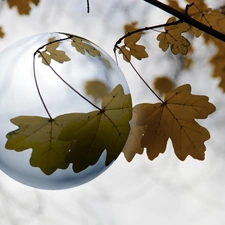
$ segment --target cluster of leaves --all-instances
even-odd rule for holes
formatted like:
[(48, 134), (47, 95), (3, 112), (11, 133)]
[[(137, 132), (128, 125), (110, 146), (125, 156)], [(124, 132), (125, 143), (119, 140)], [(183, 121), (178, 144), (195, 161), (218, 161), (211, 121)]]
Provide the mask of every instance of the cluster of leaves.
[[(71, 46), (75, 48), (77, 52), (78, 52), (84, 55), (86, 54), (86, 51), (90, 56), (94, 57), (97, 56), (101, 56), (101, 52), (90, 44), (89, 43), (85, 43), (85, 39), (83, 38), (68, 34), (63, 34), (67, 36), (67, 37), (61, 40), (55, 40), (55, 38), (49, 38), (48, 43), (37, 50), (35, 54), (40, 53), (38, 57), (42, 59), (42, 63), (48, 66), (51, 64), (51, 60), (53, 60), (57, 62), (62, 64), (63, 63), (71, 60), (69, 56), (67, 55), (65, 51), (57, 49), (60, 47), (60, 41), (70, 40), (71, 42)], [(41, 51), (42, 47), (43, 48), (45, 49)], [(104, 57), (103, 60), (105, 60)]]
[(7, 134), (7, 139), (6, 148), (20, 152), (31, 148), (33, 150), (30, 160), (31, 166), (40, 168), (46, 175), (50, 175), (58, 169), (66, 169), (72, 162), (74, 172), (80, 172), (90, 166), (95, 164), (99, 159), (102, 153), (106, 150), (107, 156), (105, 162), (106, 166), (116, 159), (121, 152), (129, 133), (130, 128), (129, 121), (131, 120), (132, 110), (131, 98), (130, 94), (125, 95), (122, 86), (118, 85), (108, 94), (104, 96), (102, 103), (102, 108), (98, 110), (86, 113), (73, 113), (61, 115), (53, 119), (36, 116), (21, 116), (11, 119), (11, 122), (20, 128)]
[[(189, 155), (196, 159), (203, 160), (204, 158), (205, 147), (204, 142), (210, 138), (209, 132), (203, 127), (198, 124), (194, 119), (204, 119), (216, 110), (213, 104), (208, 102), (208, 97), (194, 95), (190, 94), (191, 88), (189, 84), (183, 85), (174, 89), (176, 83), (166, 76), (155, 78), (154, 87), (161, 95), (165, 95), (164, 101), (148, 86), (161, 102), (154, 104), (141, 104), (134, 106), (131, 131), (123, 151), (127, 160), (131, 161), (136, 153), (141, 154), (146, 148), (148, 157), (152, 160), (165, 151), (168, 138), (172, 141), (175, 153), (180, 160), (184, 160)], [(165, 24), (142, 28), (136, 28), (137, 23), (132, 23), (125, 26), (125, 35), (116, 42), (114, 49), (119, 49), (119, 53), (123, 53), (123, 58), (132, 65), (130, 56), (134, 56), (133, 52), (135, 40), (140, 40), (143, 34), (146, 34), (148, 30), (154, 30), (163, 26), (165, 31), (161, 31), (157, 38), (159, 42), (159, 46), (163, 51), (167, 51), (169, 46), (173, 55), (184, 55), (183, 68), (189, 68), (192, 62), (190, 55), (195, 51), (187, 37), (193, 38), (202, 36), (206, 44), (213, 43), (218, 47), (218, 51), (210, 60), (214, 68), (213, 77), (220, 77), (221, 81), (219, 85), (225, 92), (225, 43), (211, 35), (202, 32), (202, 30), (190, 24), (183, 19), (178, 19), (174, 16), (169, 18)], [(186, 9), (181, 9), (177, 1), (173, 0), (169, 0), (167, 5), (171, 8), (183, 13), (186, 17), (190, 17), (199, 23), (205, 25), (214, 30), (225, 33), (225, 16), (222, 9), (213, 10), (207, 6), (203, 0), (199, 0), (195, 1), (187, 0), (188, 5)], [(141, 50), (136, 58), (140, 60), (147, 57)], [(133, 27), (135, 24), (135, 28), (127, 30), (126, 27)], [(125, 45), (118, 46), (123, 40)]]
[[(132, 115), (132, 106), (130, 94), (125, 94), (122, 85), (117, 85), (111, 92), (108, 86), (101, 81), (94, 80), (86, 83), (86, 93), (94, 97), (95, 100), (102, 100), (102, 107), (100, 108), (83, 96), (72, 87), (67, 85), (86, 101), (93, 105), (97, 110), (86, 113), (73, 113), (60, 115), (55, 118), (52, 118), (46, 106), (39, 90), (38, 83), (36, 82), (38, 93), (49, 118), (37, 116), (17, 116), (10, 121), (19, 128), (7, 134), (7, 138), (6, 149), (19, 152), (32, 148), (32, 153), (30, 160), (30, 165), (34, 167), (39, 167), (45, 175), (50, 175), (58, 169), (67, 169), (70, 163), (72, 163), (74, 172), (80, 172), (84, 170), (88, 167), (97, 163), (105, 149), (107, 153), (105, 164), (107, 166), (115, 160), (121, 152), (129, 134), (130, 128), (130, 122)], [(63, 34), (67, 37), (60, 39), (50, 38), (46, 44), (42, 46), (35, 52), (42, 61), (43, 64), (50, 67), (57, 76), (61, 76), (55, 72), (52, 64), (52, 60), (58, 63), (62, 64), (71, 60), (65, 51), (59, 49), (62, 42), (65, 41), (70, 42), (70, 46), (75, 49), (78, 53), (83, 55), (87, 54), (92, 57), (100, 56), (101, 60), (105, 61), (104, 56), (101, 56), (101, 52), (83, 38), (67, 34)], [(34, 70), (34, 76), (37, 80), (35, 69)]]
[[(20, 128), (7, 134), (6, 148), (21, 151), (31, 148), (33, 149), (30, 161), (32, 166), (39, 167), (48, 176), (58, 169), (66, 169), (71, 162), (74, 172), (79, 172), (96, 163), (104, 150), (107, 151), (106, 165), (110, 164), (123, 151), (127, 161), (131, 161), (136, 154), (142, 154), (145, 148), (150, 161), (154, 159), (161, 153), (165, 152), (168, 139), (171, 139), (176, 156), (181, 160), (185, 160), (189, 155), (198, 160), (204, 160), (206, 147), (204, 143), (211, 137), (208, 130), (197, 123), (195, 119), (205, 119), (216, 110), (215, 106), (209, 102), (208, 96), (195, 95), (191, 94), (191, 86), (186, 84), (174, 89), (175, 83), (165, 76), (155, 79), (155, 89), (159, 91), (160, 95), (165, 95), (164, 101), (148, 86), (161, 102), (153, 104), (149, 103), (137, 104), (133, 109), (131, 130), (129, 123), (131, 116), (131, 95), (125, 95), (121, 85), (116, 86), (110, 93), (108, 87), (100, 81), (89, 81), (86, 86), (86, 92), (94, 97), (95, 101), (102, 99), (102, 108), (95, 107), (99, 110), (86, 113), (74, 113), (61, 115), (53, 119), (34, 116), (18, 116), (10, 121)], [(145, 33), (156, 28), (164, 28), (157, 37), (161, 50), (166, 51), (170, 48), (173, 55), (185, 55), (195, 50), (186, 36), (197, 37), (202, 36), (206, 44), (213, 42), (218, 48), (218, 52), (211, 59), (214, 69), (213, 77), (221, 77), (220, 87), (225, 91), (225, 66), (224, 62), (225, 44), (211, 36), (203, 34), (201, 30), (173, 16), (167, 20), (166, 24), (138, 29), (136, 21), (124, 26), (125, 35), (116, 42), (115, 49), (119, 49), (119, 54), (123, 54), (123, 59), (131, 64), (132, 57), (141, 60), (149, 57), (144, 45), (137, 44)], [(213, 10), (207, 7), (203, 0), (198, 0), (194, 3), (190, 0), (186, 0), (190, 5), (184, 10), (180, 8), (177, 1), (169, 0), (168, 6), (205, 25), (220, 32), (224, 32), (225, 16), (221, 10)], [(44, 48), (37, 51), (42, 59), (43, 64), (50, 66), (52, 59), (61, 64), (71, 59), (65, 51), (59, 49), (61, 40), (50, 39)], [(102, 56), (99, 51), (83, 39), (75, 36), (67, 35), (66, 39), (70, 39), (72, 47), (82, 54), (88, 53), (91, 57)], [(39, 1), (32, 1), (37, 5)], [(191, 62), (190, 57), (187, 68)], [(119, 45), (123, 40), (123, 45)]]

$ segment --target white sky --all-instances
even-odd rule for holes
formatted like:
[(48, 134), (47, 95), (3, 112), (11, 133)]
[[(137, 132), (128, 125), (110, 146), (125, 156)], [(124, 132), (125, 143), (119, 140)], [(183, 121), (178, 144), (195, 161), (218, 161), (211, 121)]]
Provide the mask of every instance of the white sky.
[[(190, 71), (181, 72), (178, 84), (190, 83), (193, 88), (193, 93), (209, 95), (210, 99), (217, 107), (217, 112), (206, 120), (200, 122), (209, 129), (212, 137), (207, 143), (206, 161), (201, 162), (188, 157), (185, 162), (179, 161), (175, 156), (169, 142), (166, 152), (153, 161), (147, 159), (146, 154), (136, 156), (132, 162), (128, 164), (122, 154), (118, 159), (108, 170), (96, 179), (86, 184), (76, 188), (59, 191), (48, 191), (31, 188), (17, 182), (1, 172), (0, 177), (0, 224), (9, 225), (39, 225), (52, 224), (59, 225), (63, 224), (70, 225), (74, 224), (79, 225), (118, 225), (125, 224), (134, 225), (138, 224), (145, 225), (149, 224), (160, 225), (164, 224), (171, 225), (209, 225), (214, 224), (225, 225), (225, 198), (224, 189), (225, 181), (224, 170), (225, 158), (224, 149), (225, 143), (224, 139), (225, 129), (224, 111), (225, 100), (224, 95), (217, 87), (218, 81), (210, 78), (211, 69), (207, 62), (209, 56), (216, 50), (212, 48), (206, 50), (199, 39), (196, 44), (198, 50), (195, 56), (195, 63)], [(42, 32), (59, 31), (70, 33), (85, 37), (103, 48), (113, 57), (113, 46), (117, 39), (123, 35), (123, 24), (137, 20), (141, 26), (148, 26), (163, 23), (167, 20), (167, 14), (155, 9), (143, 1), (139, 0), (109, 0), (105, 3), (100, 0), (90, 0), (91, 14), (86, 14), (86, 0), (55, 0), (47, 1), (41, 0), (39, 7), (34, 7), (30, 16), (18, 16), (15, 10), (9, 10), (4, 2), (0, 4), (0, 21), (6, 32), (6, 38), (0, 42), (1, 50), (16, 41), (24, 37)], [(148, 44), (147, 48), (150, 57), (140, 62), (133, 60), (134, 64), (151, 86), (154, 77), (168, 72), (172, 77), (174, 70), (173, 66), (174, 60), (166, 53), (162, 53), (155, 38), (156, 34), (152, 32), (142, 41)], [(130, 67), (119, 57), (119, 61), (132, 93), (134, 103), (150, 101), (155, 102), (156, 100), (138, 78)]]

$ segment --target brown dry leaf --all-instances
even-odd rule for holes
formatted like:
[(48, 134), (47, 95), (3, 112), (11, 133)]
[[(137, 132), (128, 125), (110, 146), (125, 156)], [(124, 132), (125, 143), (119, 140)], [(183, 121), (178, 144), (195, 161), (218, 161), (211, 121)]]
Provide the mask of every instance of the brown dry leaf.
[(160, 96), (164, 95), (165, 94), (173, 89), (174, 89), (174, 83), (169, 77), (165, 76), (159, 76), (161, 77), (156, 77), (154, 81), (154, 88), (159, 92)]
[[(150, 160), (152, 160), (157, 157), (160, 153), (164, 153), (165, 151), (168, 139), (170, 138), (173, 144), (175, 153), (180, 160), (185, 160), (188, 155), (189, 155), (196, 159), (204, 160), (205, 147), (204, 142), (210, 138), (210, 135), (207, 129), (199, 125), (194, 119), (205, 119), (209, 114), (213, 113), (216, 109), (214, 105), (208, 102), (208, 97), (199, 95), (191, 95), (191, 86), (187, 84), (179, 87), (172, 91), (168, 92), (165, 98), (164, 103), (148, 104), (147, 103), (136, 105), (134, 109), (138, 115), (137, 121), (133, 126), (146, 126), (145, 132), (137, 137), (141, 144), (141, 147), (147, 148), (147, 154)], [(131, 152), (135, 152), (134, 148)]]
[[(157, 37), (157, 39), (159, 42), (159, 47), (164, 51), (166, 51), (168, 48), (170, 46), (172, 53), (176, 55), (179, 53), (183, 54), (187, 54), (188, 52), (188, 47), (190, 46), (190, 42), (183, 36), (182, 37), (181, 33), (186, 32), (192, 27), (188, 24), (183, 22), (181, 23), (176, 24), (172, 25), (164, 26), (165, 32), (161, 32)], [(174, 17), (172, 17), (168, 19), (167, 24), (174, 23), (172, 22), (176, 22), (176, 18)]]
[(7, 0), (8, 4), (10, 8), (15, 7), (17, 8), (19, 14), (22, 15), (28, 15), (30, 13), (31, 9), (30, 4), (31, 2), (35, 5), (37, 6), (39, 4), (40, 0)]

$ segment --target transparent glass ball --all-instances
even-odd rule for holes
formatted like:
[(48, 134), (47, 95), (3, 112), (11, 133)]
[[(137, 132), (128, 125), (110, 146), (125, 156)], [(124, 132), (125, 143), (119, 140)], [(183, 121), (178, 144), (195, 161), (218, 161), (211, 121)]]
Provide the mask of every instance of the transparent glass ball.
[[(12, 119), (17, 117), (32, 118), (46, 118), (46, 121), (52, 121), (60, 115), (66, 115), (72, 113), (86, 113), (94, 111), (101, 107), (104, 97), (119, 85), (122, 85), (124, 93), (127, 97), (130, 93), (127, 83), (122, 72), (110, 56), (99, 47), (93, 43), (83, 38), (68, 34), (52, 32), (50, 33), (44, 33), (28, 37), (15, 43), (0, 53), (0, 122), (1, 126), (0, 131), (0, 169), (9, 176), (22, 183), (36, 188), (45, 189), (62, 189), (75, 187), (83, 184), (95, 178), (106, 170), (113, 162), (106, 166), (106, 161), (107, 151), (103, 151), (96, 163), (87, 167), (80, 171), (74, 171), (72, 162), (67, 165), (59, 167), (55, 171), (45, 172), (39, 166), (32, 164), (32, 152), (35, 148), (42, 149), (34, 144), (34, 148), (26, 148), (30, 143), (29, 137), (30, 133), (25, 137), (27, 145), (19, 150), (9, 149), (13, 147), (7, 147), (8, 136), (17, 134), (23, 128), (25, 134), (29, 128), (29, 120), (27, 125), (21, 125), (21, 120), (16, 124)], [(38, 162), (45, 167), (44, 162)], [(67, 152), (71, 151), (67, 145)], [(39, 132), (42, 138), (43, 132)], [(32, 134), (38, 132), (36, 129)]]

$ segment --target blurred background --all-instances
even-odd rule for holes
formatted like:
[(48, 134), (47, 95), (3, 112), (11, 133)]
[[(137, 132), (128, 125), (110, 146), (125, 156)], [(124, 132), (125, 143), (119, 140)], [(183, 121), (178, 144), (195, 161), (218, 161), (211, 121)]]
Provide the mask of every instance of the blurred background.
[[(58, 191), (40, 190), (26, 186), (15, 181), (0, 171), (0, 225), (40, 225), (50, 224), (59, 225), (63, 224), (70, 225), (120, 225), (125, 224), (134, 225), (138, 224), (197, 225), (225, 224), (225, 196), (224, 192), (225, 184), (224, 170), (225, 166), (225, 95), (218, 87), (219, 79), (211, 78), (212, 68), (208, 62), (210, 58), (216, 51), (215, 46), (211, 45), (205, 46), (201, 38), (193, 40), (194, 51), (192, 65), (187, 69), (183, 69), (183, 59), (181, 55), (175, 56), (168, 51), (164, 53), (159, 48), (156, 39), (158, 32), (151, 31), (142, 38), (141, 42), (146, 48), (150, 57), (141, 61), (132, 60), (135, 67), (145, 79), (152, 88), (155, 77), (165, 75), (174, 80), (177, 86), (187, 83), (192, 85), (192, 93), (205, 95), (209, 96), (211, 102), (216, 105), (217, 111), (205, 121), (199, 121), (202, 125), (207, 127), (211, 134), (211, 139), (206, 142), (207, 149), (205, 161), (198, 161), (188, 157), (183, 163), (177, 159), (169, 142), (165, 153), (152, 161), (148, 160), (145, 152), (141, 155), (136, 155), (132, 162), (128, 163), (122, 154), (108, 170), (94, 180), (79, 187)], [(1, 51), (16, 41), (33, 34), (45, 32), (56, 31), (74, 34), (90, 40), (102, 48), (115, 59), (113, 51), (114, 44), (124, 33), (123, 26), (134, 21), (138, 21), (138, 27), (152, 26), (166, 22), (170, 15), (141, 0), (90, 0), (90, 13), (87, 13), (87, 2), (83, 0), (54, 0), (48, 1), (40, 0), (39, 6), (29, 3), (32, 9), (29, 15), (19, 15), (16, 8), (9, 9), (7, 2), (2, 0), (0, 4), (0, 23), (6, 35), (0, 41), (0, 47)], [(157, 99), (146, 87), (138, 77), (128, 63), (123, 61), (120, 54), (118, 58), (119, 65), (127, 80), (132, 94), (133, 105), (143, 102), (156, 103)], [(209, 7), (215, 8), (225, 5), (225, 1), (207, 1)], [(185, 6), (186, 2), (182, 0), (181, 6)]]

